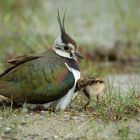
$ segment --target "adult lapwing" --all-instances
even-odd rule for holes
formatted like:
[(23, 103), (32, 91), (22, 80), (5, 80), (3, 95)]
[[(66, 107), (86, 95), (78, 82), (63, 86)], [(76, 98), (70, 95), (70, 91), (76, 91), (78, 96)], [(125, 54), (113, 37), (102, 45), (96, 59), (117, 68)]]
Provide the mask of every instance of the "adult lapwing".
[(78, 63), (77, 58), (82, 56), (77, 52), (77, 45), (74, 39), (73, 39), (66, 33), (64, 24), (65, 20), (65, 12), (62, 21), (58, 10), (58, 13), (57, 19), (59, 24), (61, 33), (56, 39), (52, 47), (45, 52), (40, 55), (34, 55), (21, 57), (8, 61), (13, 65), (4, 71), (0, 76), (0, 95), (10, 98), (13, 102), (18, 103), (24, 103), (41, 104), (48, 103), (48, 106), (55, 103), (55, 110), (63, 110), (67, 107), (75, 93), (75, 89), (77, 81), (80, 77), (80, 71)]

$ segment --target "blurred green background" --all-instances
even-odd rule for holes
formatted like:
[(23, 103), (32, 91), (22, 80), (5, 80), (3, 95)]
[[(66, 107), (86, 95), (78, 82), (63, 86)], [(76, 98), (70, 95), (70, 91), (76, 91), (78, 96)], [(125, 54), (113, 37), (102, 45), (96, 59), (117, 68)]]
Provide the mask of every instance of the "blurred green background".
[(33, 53), (39, 53), (45, 51), (45, 49), (51, 46), (59, 33), (59, 28), (56, 17), (57, 17), (57, 9), (61, 10), (60, 11), (61, 15), (63, 15), (64, 11), (67, 10), (66, 21), (66, 29), (69, 34), (76, 40), (81, 51), (85, 55), (86, 59), (81, 62), (81, 68), (88, 64), (90, 73), (90, 66), (92, 72), (92, 64), (96, 62), (96, 67), (100, 67), (97, 62), (103, 63), (106, 62), (116, 63), (120, 65), (125, 64), (129, 65), (136, 62), (136, 67), (139, 63), (140, 53), (140, 6), (139, 8), (140, 2), (139, 0), (78, 0), (69, 0), (71, 1), (63, 0), (0, 0), (0, 28), (1, 26), (0, 35), (0, 70), (1, 72), (5, 66), (6, 68), (6, 60), (18, 56)]

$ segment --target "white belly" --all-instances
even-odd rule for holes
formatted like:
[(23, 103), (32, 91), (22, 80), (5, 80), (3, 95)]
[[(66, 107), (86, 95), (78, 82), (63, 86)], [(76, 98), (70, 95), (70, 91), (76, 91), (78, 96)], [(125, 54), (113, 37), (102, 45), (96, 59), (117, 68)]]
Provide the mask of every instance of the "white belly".
[(75, 93), (74, 93), (76, 86), (77, 81), (80, 79), (80, 72), (79, 71), (74, 69), (70, 67), (66, 64), (66, 65), (71, 72), (73, 73), (75, 80), (74, 86), (68, 91), (66, 95), (57, 101), (58, 102), (55, 109), (56, 111), (59, 110), (63, 110), (68, 106), (71, 101), (71, 100)]

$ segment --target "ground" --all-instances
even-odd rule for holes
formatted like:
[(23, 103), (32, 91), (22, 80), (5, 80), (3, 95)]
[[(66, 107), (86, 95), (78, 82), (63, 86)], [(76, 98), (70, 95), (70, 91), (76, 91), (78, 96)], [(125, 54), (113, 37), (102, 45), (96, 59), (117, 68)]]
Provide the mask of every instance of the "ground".
[(0, 121), (1, 127), (0, 125), (1, 139), (4, 140), (12, 140), (10, 139), (17, 140), (21, 139), (24, 140), (29, 140), (33, 139), (36, 140), (40, 139), (45, 140), (50, 139), (48, 140), (55, 139), (81, 139), (85, 140), (85, 139), (89, 140), (94, 139), (107, 139), (105, 140), (114, 139), (132, 139), (132, 140), (140, 138), (140, 115), (138, 115), (133, 118), (124, 118), (123, 120), (115, 121), (105, 121), (97, 117), (97, 115), (93, 112), (89, 114), (89, 112), (78, 111), (74, 111), (72, 110), (63, 112), (55, 113), (51, 113), (46, 111), (36, 112), (28, 112), (22, 110), (23, 112), (19, 114), (16, 112), (6, 118), (1, 117)]

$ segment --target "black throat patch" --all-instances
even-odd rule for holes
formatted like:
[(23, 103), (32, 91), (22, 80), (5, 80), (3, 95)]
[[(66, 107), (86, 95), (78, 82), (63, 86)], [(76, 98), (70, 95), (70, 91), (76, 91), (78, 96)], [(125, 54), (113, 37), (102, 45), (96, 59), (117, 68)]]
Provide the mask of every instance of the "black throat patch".
[(64, 58), (64, 59), (68, 66), (76, 70), (80, 71), (80, 69), (78, 63), (77, 64), (76, 60), (68, 58)]

